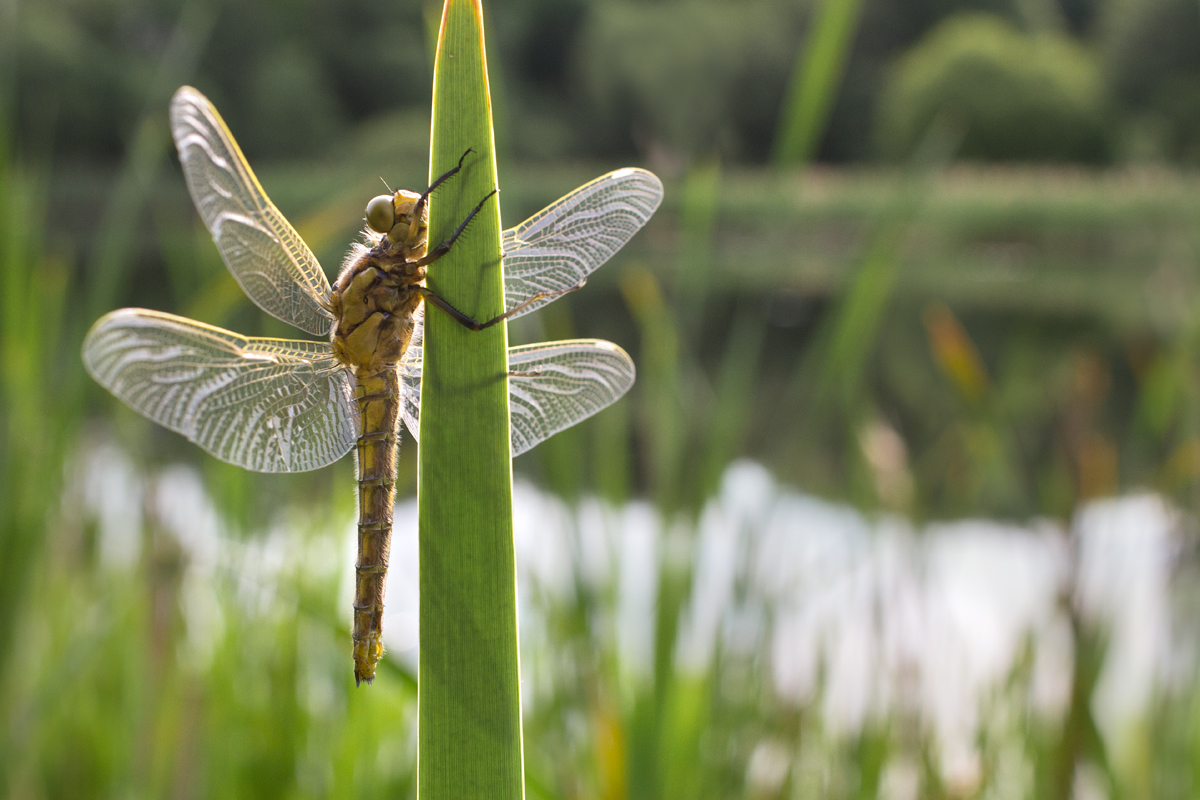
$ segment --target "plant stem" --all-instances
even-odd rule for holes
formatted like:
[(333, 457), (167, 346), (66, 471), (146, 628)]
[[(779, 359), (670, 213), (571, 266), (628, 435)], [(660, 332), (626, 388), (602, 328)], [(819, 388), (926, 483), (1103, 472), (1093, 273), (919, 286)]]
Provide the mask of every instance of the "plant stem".
[[(481, 332), (470, 332), (436, 309), (427, 308), (423, 376), (419, 470), (420, 631), (418, 792), (422, 800), (458, 800), (475, 797), (517, 800), (523, 796), (523, 779), (507, 379), (507, 335), (504, 323)], [(497, 185), (480, 0), (447, 0), (444, 7), (435, 66), (430, 180), (452, 168), (469, 148), (462, 172), (440, 188), (430, 204), (430, 242), (445, 240), (480, 200)], [(450, 253), (431, 266), (428, 286), (458, 309), (478, 319), (489, 319), (504, 310), (498, 195), (489, 200)]]

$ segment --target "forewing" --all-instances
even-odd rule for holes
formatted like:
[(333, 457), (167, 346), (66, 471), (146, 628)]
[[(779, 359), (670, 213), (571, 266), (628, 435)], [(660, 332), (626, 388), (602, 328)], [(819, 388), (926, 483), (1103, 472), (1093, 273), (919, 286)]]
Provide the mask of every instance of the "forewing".
[(621, 397), (635, 381), (635, 367), (629, 355), (617, 345), (601, 340), (567, 340), (510, 348), (509, 353), (510, 420), (512, 453), (515, 457), (556, 433), (572, 426), (603, 409)]
[(296, 472), (314, 469), (336, 461), (352, 447), (357, 437), (358, 416), (352, 375), (333, 359), (329, 343), (247, 337), (170, 314), (139, 309), (123, 309), (103, 316), (86, 336), (83, 350), (84, 364), (95, 380), (144, 416), (184, 436), (223, 461), (260, 472)]
[(505, 295), (507, 308), (512, 309), (542, 292), (553, 295), (535, 301), (513, 316), (531, 312), (555, 299), (554, 295), (576, 287), (620, 249), (646, 222), (658, 207), (663, 197), (663, 187), (658, 178), (645, 170), (629, 168), (611, 172), (588, 183), (556, 201), (515, 228), (505, 232), (503, 238)]
[(329, 309), (330, 285), (314, 255), (290, 224), (269, 200), (220, 115), (206, 97), (189, 86), (178, 89), (171, 103), (171, 128), (190, 193), (226, 264), (247, 295), (264, 311), (309, 333), (322, 336), (329, 333), (332, 318)]

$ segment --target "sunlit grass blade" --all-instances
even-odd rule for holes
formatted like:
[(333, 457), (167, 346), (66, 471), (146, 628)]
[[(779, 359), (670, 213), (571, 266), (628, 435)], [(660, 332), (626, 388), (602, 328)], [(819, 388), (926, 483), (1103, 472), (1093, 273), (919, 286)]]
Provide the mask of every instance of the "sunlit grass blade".
[[(457, 800), (464, 797), (521, 798), (523, 789), (507, 380), (507, 334), (505, 324), (473, 333), (436, 309), (427, 310), (422, 390), (419, 471), (420, 637), (419, 694), (419, 795), (425, 800)], [(455, 166), (469, 148), (462, 173), (439, 189), (431, 204), (430, 242), (445, 240), (497, 182), (481, 10), (479, 0), (446, 0), (435, 62), (430, 180)], [(488, 201), (451, 253), (430, 267), (429, 287), (460, 310), (481, 320), (504, 311), (498, 196)]]
[(823, 0), (817, 9), (804, 49), (798, 58), (782, 113), (773, 155), (777, 164), (804, 164), (812, 157), (826, 126), (847, 63), (862, 8), (862, 0)]
[(678, 327), (664, 297), (661, 285), (649, 270), (640, 267), (629, 270), (621, 279), (621, 289), (626, 302), (638, 325), (642, 341), (640, 367), (643, 404), (643, 421), (652, 442), (648, 450), (651, 490), (660, 512), (668, 514), (678, 510), (680, 499), (680, 476), (683, 466), (688, 421), (680, 397), (679, 361), (681, 345)]
[(959, 138), (958, 131), (940, 121), (927, 132), (921, 146), (894, 188), (891, 200), (880, 211), (862, 256), (837, 306), (818, 332), (818, 344), (803, 355), (790, 389), (793, 398), (801, 392), (802, 385), (814, 376), (807, 369), (816, 365), (815, 383), (812, 389), (817, 412), (808, 418), (809, 429), (826, 419), (820, 413), (839, 403), (843, 411), (856, 402), (883, 315), (892, 298), (898, 278), (902, 254), (912, 225), (922, 210), (932, 178), (956, 151)]

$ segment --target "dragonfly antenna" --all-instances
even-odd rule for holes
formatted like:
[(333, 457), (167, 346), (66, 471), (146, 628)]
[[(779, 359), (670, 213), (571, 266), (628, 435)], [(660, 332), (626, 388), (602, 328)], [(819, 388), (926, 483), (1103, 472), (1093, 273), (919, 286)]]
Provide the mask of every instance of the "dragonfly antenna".
[(383, 176), (379, 176), (381, 181), (387, 189), (389, 193), (394, 194), (394, 190), (387, 184), (386, 180), (381, 177)]

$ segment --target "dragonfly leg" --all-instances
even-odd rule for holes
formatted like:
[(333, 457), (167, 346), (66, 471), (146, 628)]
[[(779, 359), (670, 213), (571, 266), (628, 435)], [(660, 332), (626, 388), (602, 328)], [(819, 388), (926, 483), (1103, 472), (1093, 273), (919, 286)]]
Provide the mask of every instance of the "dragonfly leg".
[(421, 219), (425, 207), (431, 194), (442, 184), (451, 177), (457, 174), (461, 169), (466, 157), (473, 151), (473, 148), (468, 148), (460, 158), (456, 166), (452, 168), (433, 181), (433, 182), (420, 197), (414, 207), (413, 218), (419, 220)]
[(478, 321), (455, 308), (447, 301), (424, 286), (419, 285), (414, 288), (425, 300), (449, 315), (462, 325), (474, 331), (478, 331), (491, 327), (500, 322), (515, 315), (533, 303), (545, 298), (558, 296), (579, 290), (586, 284), (586, 278), (578, 284), (565, 290), (538, 293), (511, 309), (485, 322)]
[(480, 322), (456, 309), (448, 302), (427, 288), (419, 285), (414, 288), (426, 301), (440, 309), (462, 325), (474, 331), (479, 331), (491, 326), (503, 319), (503, 315), (485, 323)]
[(448, 253), (456, 241), (466, 229), (469, 224), (480, 211), (489, 198), (498, 192), (498, 189), (492, 189), (467, 216), (450, 238), (440, 243), (427, 254), (416, 262), (420, 266), (427, 266)]

